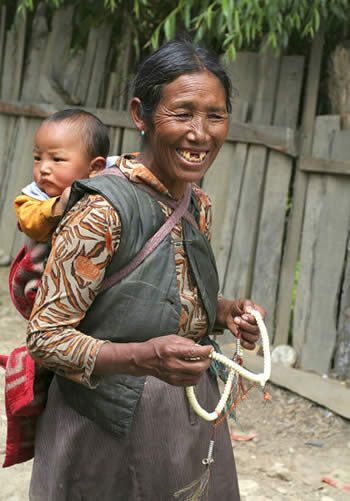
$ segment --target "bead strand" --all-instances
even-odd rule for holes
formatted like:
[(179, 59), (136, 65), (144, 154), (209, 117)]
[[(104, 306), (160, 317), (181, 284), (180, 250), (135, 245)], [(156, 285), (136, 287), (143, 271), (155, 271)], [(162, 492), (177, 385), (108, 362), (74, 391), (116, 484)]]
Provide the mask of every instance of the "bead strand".
[[(269, 339), (267, 330), (260, 313), (256, 310), (252, 310), (252, 314), (255, 318), (261, 335), (264, 359), (263, 373), (257, 374), (246, 369), (234, 361), (223, 355), (213, 351), (209, 354), (209, 358), (219, 361), (229, 369), (230, 369), (223, 393), (214, 411), (210, 413), (203, 409), (198, 402), (195, 395), (193, 386), (187, 387), (186, 392), (189, 401), (193, 409), (199, 416), (208, 421), (213, 421), (219, 417), (225, 406), (229, 397), (235, 374), (236, 373), (249, 380), (258, 383), (263, 387), (264, 387), (271, 374), (271, 362), (269, 344)], [(237, 355), (240, 356), (240, 343), (237, 342)]]

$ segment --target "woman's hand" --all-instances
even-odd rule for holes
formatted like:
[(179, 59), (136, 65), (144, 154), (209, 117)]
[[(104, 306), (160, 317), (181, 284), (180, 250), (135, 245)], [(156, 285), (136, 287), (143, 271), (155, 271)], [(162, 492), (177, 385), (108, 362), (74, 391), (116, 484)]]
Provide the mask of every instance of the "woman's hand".
[(176, 335), (168, 335), (151, 339), (145, 342), (137, 343), (105, 343), (98, 354), (94, 371), (94, 375), (119, 374), (128, 374), (138, 376), (152, 375), (174, 386), (191, 386), (197, 384), (203, 372), (209, 368), (211, 361), (208, 356), (212, 350), (212, 346), (200, 346), (193, 341)]
[(229, 329), (234, 336), (241, 336), (241, 345), (246, 349), (250, 350), (254, 349), (259, 337), (259, 330), (254, 316), (250, 314), (251, 310), (254, 309), (259, 311), (263, 319), (265, 318), (266, 314), (264, 308), (249, 300), (244, 299), (234, 300), (228, 300), (222, 297), (218, 299), (217, 318), (217, 325)]
[(136, 352), (133, 357), (135, 364), (142, 372), (156, 377), (170, 384), (177, 386), (189, 386), (197, 384), (202, 374), (210, 366), (211, 360), (207, 357), (212, 350), (212, 346), (203, 346), (197, 345), (194, 341), (175, 335), (169, 335), (160, 337), (154, 338), (142, 344), (141, 349)]

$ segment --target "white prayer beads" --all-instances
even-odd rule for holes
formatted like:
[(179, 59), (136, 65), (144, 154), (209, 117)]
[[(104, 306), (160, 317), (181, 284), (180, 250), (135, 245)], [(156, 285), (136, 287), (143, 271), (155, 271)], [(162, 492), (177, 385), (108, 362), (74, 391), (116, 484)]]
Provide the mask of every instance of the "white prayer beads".
[(258, 383), (263, 387), (264, 387), (271, 374), (271, 362), (268, 333), (264, 322), (260, 313), (256, 310), (252, 310), (251, 313), (255, 318), (261, 335), (264, 360), (263, 372), (259, 374), (254, 373), (246, 369), (234, 361), (225, 356), (214, 351), (210, 353), (209, 357), (220, 362), (229, 369), (229, 373), (227, 381), (225, 385), (224, 390), (218, 404), (213, 412), (209, 413), (200, 406), (195, 395), (193, 386), (187, 387), (186, 392), (188, 399), (193, 409), (199, 416), (208, 421), (212, 421), (218, 418), (224, 409), (230, 394), (234, 378), (236, 373), (248, 380)]

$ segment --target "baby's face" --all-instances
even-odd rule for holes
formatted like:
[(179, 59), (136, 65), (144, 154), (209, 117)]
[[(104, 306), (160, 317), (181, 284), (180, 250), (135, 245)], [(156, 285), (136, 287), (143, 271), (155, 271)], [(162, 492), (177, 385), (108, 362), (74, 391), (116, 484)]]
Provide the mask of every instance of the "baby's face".
[(70, 186), (75, 180), (89, 177), (91, 159), (84, 144), (77, 131), (71, 124), (63, 122), (45, 122), (36, 132), (33, 151), (34, 161), (33, 177), (39, 188), (51, 197), (59, 196), (66, 187)]

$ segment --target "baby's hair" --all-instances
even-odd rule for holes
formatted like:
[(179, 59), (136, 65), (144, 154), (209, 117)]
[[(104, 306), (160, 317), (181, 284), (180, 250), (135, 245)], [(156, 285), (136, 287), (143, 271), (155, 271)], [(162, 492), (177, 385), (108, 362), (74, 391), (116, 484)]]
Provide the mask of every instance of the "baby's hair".
[(100, 119), (91, 113), (79, 108), (72, 108), (59, 111), (46, 118), (43, 123), (57, 122), (55, 123), (65, 122), (75, 127), (82, 137), (82, 140), (86, 147), (88, 155), (92, 158), (99, 156), (106, 158), (108, 156), (110, 145), (109, 137), (107, 128)]

